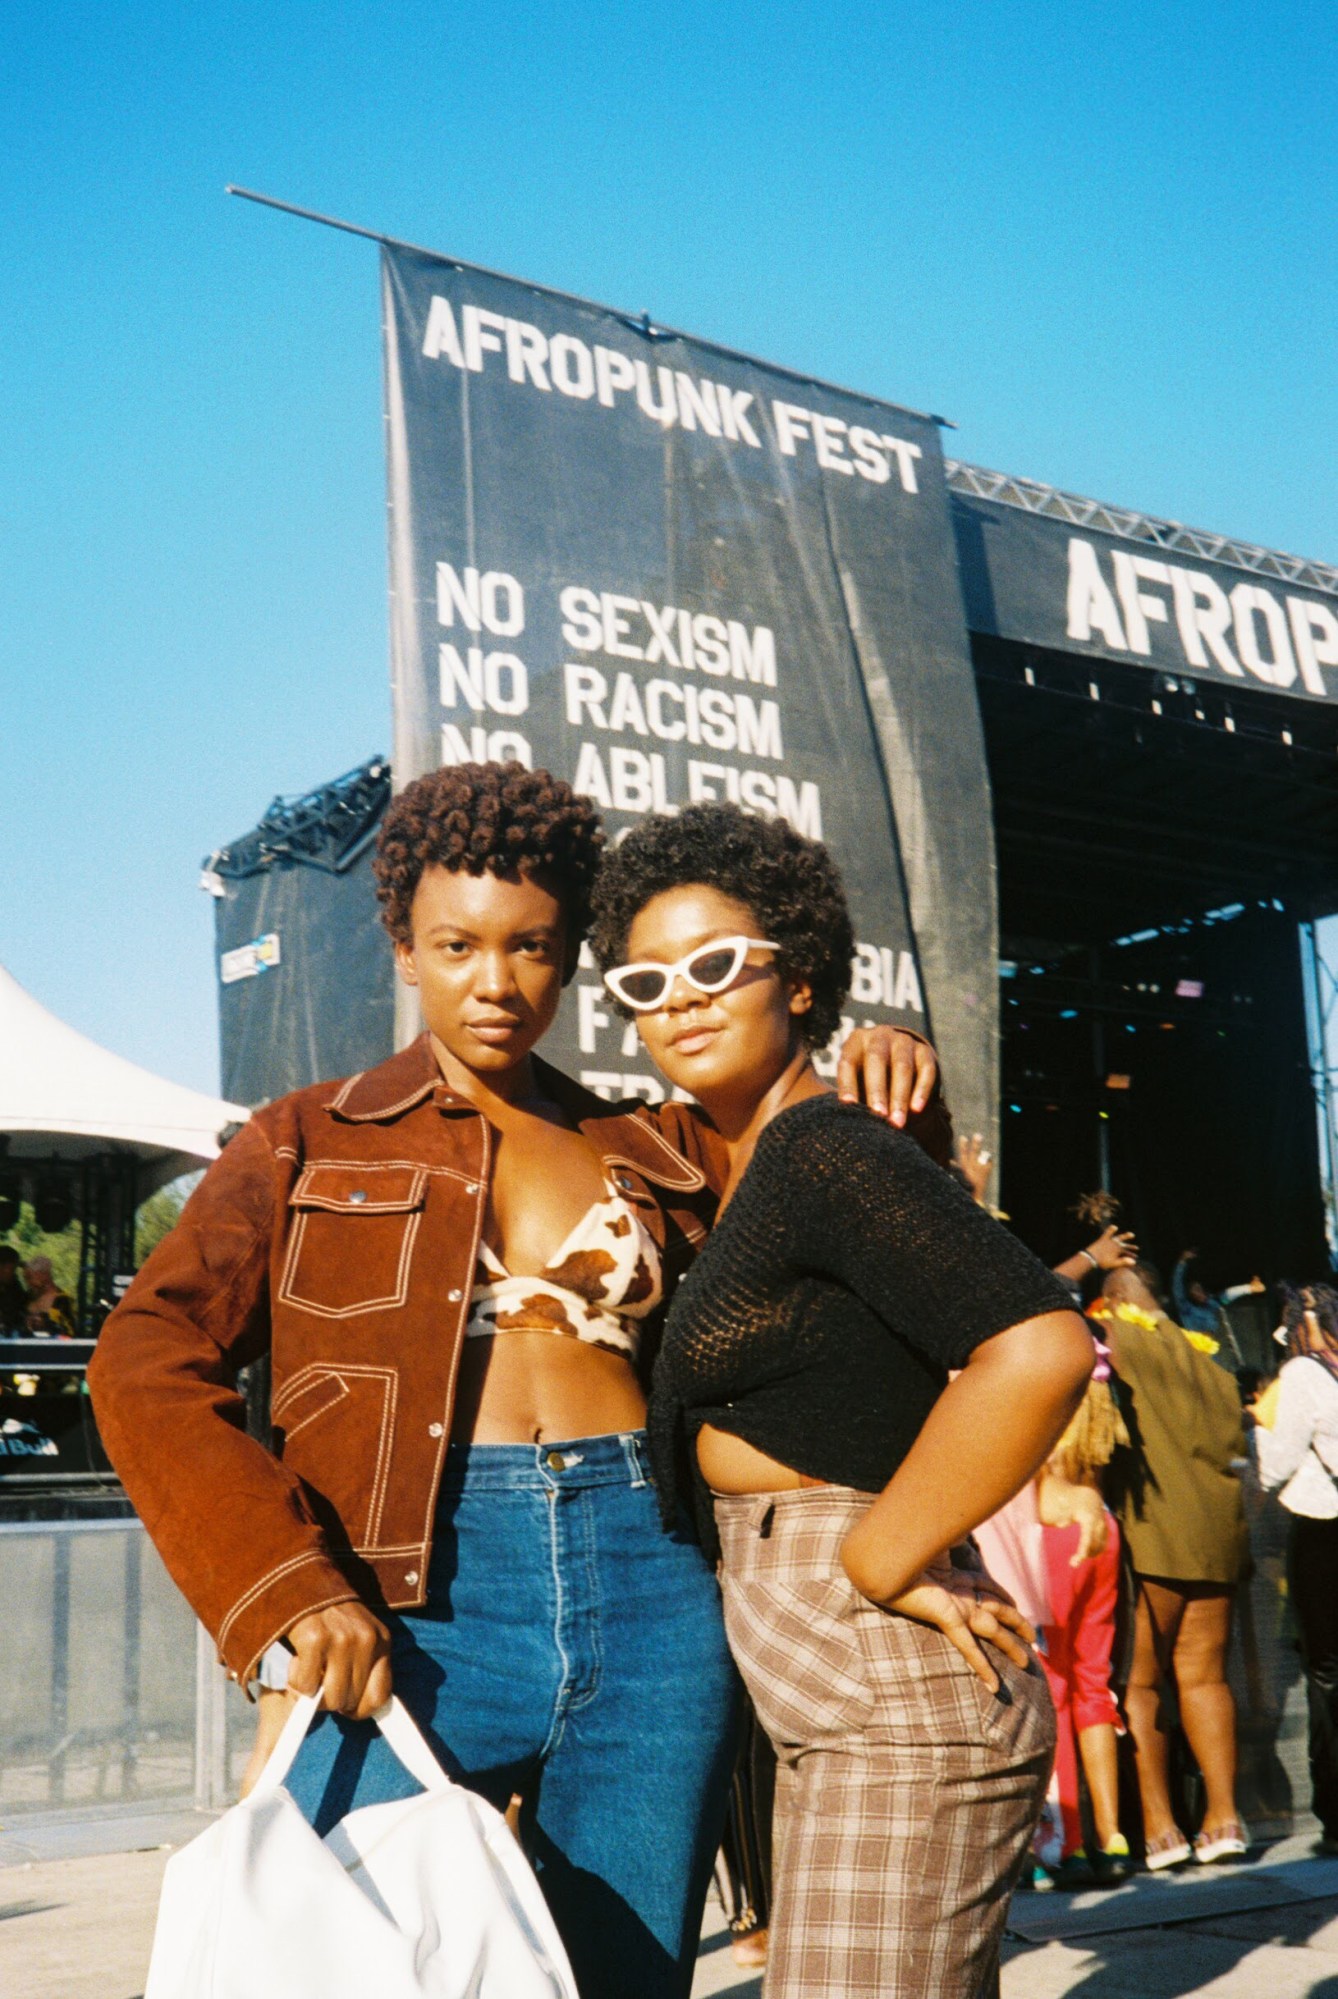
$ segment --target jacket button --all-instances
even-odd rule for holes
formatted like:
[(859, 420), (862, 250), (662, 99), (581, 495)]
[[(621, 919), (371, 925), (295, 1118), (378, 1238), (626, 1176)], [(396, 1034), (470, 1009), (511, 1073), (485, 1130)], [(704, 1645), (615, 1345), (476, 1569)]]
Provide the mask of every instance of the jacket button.
[(452, 1288), (448, 1293), (448, 1302), (460, 1302), (463, 1296), (463, 1291), (459, 1288)]
[(434, 1438), (440, 1438), (443, 1433), (443, 1424), (439, 1422), (433, 1422), (428, 1427), (428, 1434)]
[(633, 1184), (631, 1177), (627, 1173), (620, 1172), (615, 1175), (617, 1184), (625, 1191), (631, 1191)]
[(404, 1580), (406, 1584), (412, 1586), (417, 1585), (419, 1578), (419, 1572), (416, 1570), (411, 1570), (405, 1573)]
[(470, 1182), (466, 1184), (465, 1191), (467, 1195), (475, 1195), (478, 1191), (478, 1182)]
[(348, 1201), (353, 1204), (364, 1204), (368, 1198), (367, 1192), (361, 1188), (350, 1191), (347, 1197)]

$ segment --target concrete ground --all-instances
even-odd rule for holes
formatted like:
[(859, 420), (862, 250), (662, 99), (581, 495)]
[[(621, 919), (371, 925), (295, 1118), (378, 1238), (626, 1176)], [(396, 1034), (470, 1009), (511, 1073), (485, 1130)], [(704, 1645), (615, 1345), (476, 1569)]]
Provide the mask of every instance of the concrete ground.
[[(1338, 1999), (1338, 1860), (1310, 1858), (1310, 1840), (1301, 1838), (1275, 1845), (1250, 1865), (1168, 1877), (1142, 1877), (1110, 1894), (1019, 1896), (1013, 1904), (1002, 1984), (1003, 1999), (1272, 1999)], [(139, 1821), (14, 1822), (0, 1834), (0, 1991), (6, 1999), (136, 1999), (141, 1995), (162, 1871), (170, 1850), (205, 1822), (186, 1814)], [(710, 1904), (692, 1999), (760, 1999), (761, 1977), (734, 1966), (721, 1911)], [(100, 1853), (94, 1849), (127, 1837), (144, 1841), (142, 1850)], [(638, 1999), (634, 1969), (628, 1977), (627, 1999)]]
[[(1002, 1999), (1201, 1999), (1338, 1999), (1338, 1860), (1314, 1860), (1308, 1836), (1274, 1845), (1256, 1865), (1158, 1878), (1141, 1876), (1117, 1892), (1015, 1897), (1002, 1977)], [(733, 1965), (719, 1908), (710, 1906), (692, 1999), (761, 1999), (761, 1978)]]

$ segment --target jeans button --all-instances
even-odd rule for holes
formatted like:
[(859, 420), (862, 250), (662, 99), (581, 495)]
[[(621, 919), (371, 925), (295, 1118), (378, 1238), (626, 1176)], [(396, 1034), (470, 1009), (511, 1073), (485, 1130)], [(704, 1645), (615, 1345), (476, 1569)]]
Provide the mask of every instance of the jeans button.
[(546, 1462), (550, 1469), (556, 1471), (565, 1469), (566, 1460), (563, 1453), (554, 1450), (547, 1453)]

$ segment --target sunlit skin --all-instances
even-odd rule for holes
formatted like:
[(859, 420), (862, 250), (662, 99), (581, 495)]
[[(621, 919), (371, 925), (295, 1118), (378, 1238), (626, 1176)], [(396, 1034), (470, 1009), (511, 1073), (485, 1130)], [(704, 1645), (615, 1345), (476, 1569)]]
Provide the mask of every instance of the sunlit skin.
[[(560, 899), (532, 874), (471, 873), (430, 864), (423, 872), (411, 908), (411, 937), (394, 948), (398, 975), (417, 992), (435, 1056), (448, 1085), (479, 1108), (491, 1131), (491, 1177), (484, 1236), (514, 1274), (539, 1273), (590, 1206), (607, 1192), (601, 1159), (556, 1104), (539, 1094), (530, 1057), (556, 1014), (574, 952)], [(631, 1431), (644, 1422), (645, 1399), (629, 1361), (604, 1349), (546, 1334), (511, 1333), (464, 1344), (452, 1428), (453, 1442), (518, 1443)], [(379, 1619), (359, 1603), (343, 1603), (300, 1619), (285, 1635), (296, 1653), (288, 1682), (292, 1692), (321, 1692), (326, 1707), (365, 1718), (389, 1697), (388, 1633)], [(899, 1124), (928, 1101), (936, 1072), (932, 1049), (882, 1029), (878, 1036), (853, 1036), (844, 1052), (840, 1087), (853, 1097), (862, 1085), (869, 1104)], [(283, 1696), (262, 1696), (262, 1729), (247, 1781), (253, 1781), (282, 1721)]]
[[(555, 1103), (540, 1094), (529, 1056), (556, 1016), (571, 948), (559, 898), (529, 873), (476, 875), (431, 864), (424, 871), (412, 902), (410, 938), (394, 946), (400, 979), (416, 990), (441, 1075), (454, 1091), (477, 1106), (490, 1128), (491, 1170), (484, 1236), (510, 1272), (538, 1273), (606, 1188), (601, 1159)], [(464, 1344), (452, 1428), (454, 1442), (516, 1443), (633, 1430), (644, 1421), (645, 1400), (630, 1364), (618, 1354), (549, 1335), (518, 1333)], [(289, 1673), (289, 1693), (322, 1691), (324, 1706), (365, 1718), (390, 1696), (389, 1632), (362, 1604), (346, 1603), (310, 1614), (286, 1633), (296, 1655)], [(246, 1782), (253, 1782), (283, 1720), (284, 1696), (262, 1696), (262, 1724)]]
[[(1034, 1632), (1012, 1605), (967, 1598), (921, 1580), (923, 1568), (1020, 1490), (1044, 1461), (1079, 1401), (1092, 1366), (1092, 1343), (1076, 1313), (1054, 1313), (1017, 1325), (983, 1343), (941, 1397), (891, 1482), (847, 1537), (842, 1562), (860, 1592), (887, 1607), (938, 1625), (992, 1689), (998, 1678), (977, 1641), (984, 1637), (1021, 1665)], [(732, 986), (719, 994), (700, 994), (679, 974), (658, 1008), (635, 1016), (647, 1051), (670, 1081), (692, 1093), (721, 1130), (731, 1151), (726, 1203), (746, 1170), (761, 1132), (777, 1113), (824, 1090), (801, 1036), (812, 993), (804, 983), (784, 977), (770, 952), (752, 952)], [(705, 884), (684, 884), (652, 898), (632, 921), (627, 959), (670, 965), (705, 943), (732, 935), (766, 938), (753, 909)], [(698, 1443), (699, 1464), (709, 1485), (727, 1493), (789, 1490), (806, 1481), (794, 1470), (714, 1426), (703, 1426)], [(953, 1475), (969, 1463), (970, 1480)]]
[[(518, 1275), (540, 1273), (590, 1206), (608, 1195), (601, 1159), (560, 1108), (538, 1092), (529, 1056), (556, 1016), (568, 952), (561, 902), (533, 876), (472, 875), (435, 866), (425, 870), (412, 903), (412, 940), (396, 945), (396, 963), (404, 983), (416, 988), (436, 1058), (449, 1087), (479, 1107), (491, 1130), (493, 1162), (484, 1237), (508, 1271)], [(629, 1360), (603, 1349), (537, 1332), (467, 1342), (462, 1355), (452, 1436), (456, 1442), (503, 1443), (536, 1442), (635, 1429), (645, 1420), (644, 1398)]]

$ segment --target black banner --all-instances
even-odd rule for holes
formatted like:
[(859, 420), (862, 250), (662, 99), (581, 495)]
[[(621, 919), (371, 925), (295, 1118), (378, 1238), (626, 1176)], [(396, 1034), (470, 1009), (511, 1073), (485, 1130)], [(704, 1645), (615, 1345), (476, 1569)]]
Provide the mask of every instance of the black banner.
[(255, 1107), (318, 1080), (353, 1073), (385, 1059), (393, 1052), (393, 970), (388, 938), (380, 922), (368, 846), (343, 870), (322, 870), (287, 857), (222, 879), (214, 918), (218, 950), (221, 1089), (227, 1101)]
[(321, 1079), (350, 1074), (387, 1059), (394, 1047), (394, 974), (385, 931), (380, 923), (371, 865), (373, 843), (391, 791), (388, 760), (378, 756), (305, 796), (275, 798), (257, 826), (207, 857), (200, 885), (215, 897), (222, 1086), (228, 1101), (254, 1107)]
[[(443, 762), (513, 757), (551, 769), (600, 802), (613, 832), (642, 814), (715, 798), (784, 818), (831, 845), (846, 876), (859, 939), (850, 1017), (930, 1027), (945, 1057), (956, 1103), (975, 1124), (992, 1124), (995, 1008), (993, 864), (988, 792), (936, 425), (930, 419), (842, 392), (587, 304), (414, 252), (384, 249), (396, 784)], [(554, 1057), (604, 1094), (659, 1095), (661, 1087), (587, 965), (562, 1011)]]
[(1213, 680), (1245, 689), (1262, 687), (1307, 699), (1338, 701), (1338, 597), (1149, 541), (1130, 539), (971, 495), (954, 494), (952, 503), (968, 622), (971, 631)]

